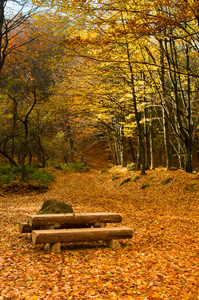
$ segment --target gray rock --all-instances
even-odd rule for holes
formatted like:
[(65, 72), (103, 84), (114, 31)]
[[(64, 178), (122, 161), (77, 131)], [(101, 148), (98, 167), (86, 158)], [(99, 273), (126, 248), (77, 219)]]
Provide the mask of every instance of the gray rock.
[(128, 171), (132, 171), (137, 169), (137, 164), (132, 162), (133, 163), (131, 163), (127, 165), (127, 169)]
[(45, 200), (41, 208), (37, 213), (38, 214), (56, 214), (69, 213), (73, 213), (73, 209), (71, 205), (71, 204), (62, 201), (58, 201), (53, 199)]

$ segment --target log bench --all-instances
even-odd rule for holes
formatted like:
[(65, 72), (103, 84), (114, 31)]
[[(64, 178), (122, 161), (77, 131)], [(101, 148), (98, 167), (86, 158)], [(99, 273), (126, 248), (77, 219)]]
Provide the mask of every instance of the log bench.
[(111, 248), (120, 248), (120, 243), (115, 239), (128, 239), (132, 238), (133, 234), (132, 229), (124, 227), (118, 228), (107, 228), (101, 227), (103, 228), (91, 228), (71, 229), (67, 229), (45, 230), (32, 230), (32, 238), (33, 244), (45, 244), (47, 245), (46, 249), (51, 252), (60, 253), (60, 243), (67, 242), (84, 242), (101, 241), (99, 240), (105, 241), (107, 246)]
[(115, 213), (70, 213), (68, 214), (61, 214), (27, 215), (27, 223), (20, 223), (19, 226), (20, 233), (32, 233), (32, 240), (34, 244), (45, 244), (46, 249), (51, 252), (60, 252), (60, 243), (67, 242), (82, 242), (97, 241), (101, 240), (106, 242), (106, 245), (112, 248), (119, 248), (120, 246), (118, 239), (127, 239), (132, 238), (133, 234), (132, 229), (124, 227), (125, 228), (106, 228), (106, 223), (120, 223), (122, 220), (122, 215)]
[(99, 227), (105, 227), (107, 223), (119, 223), (122, 221), (122, 217), (120, 214), (116, 213), (71, 213), (67, 214), (49, 214), (27, 215), (27, 223), (19, 223), (19, 229), (20, 233), (30, 233), (34, 230), (62, 228), (76, 228)]

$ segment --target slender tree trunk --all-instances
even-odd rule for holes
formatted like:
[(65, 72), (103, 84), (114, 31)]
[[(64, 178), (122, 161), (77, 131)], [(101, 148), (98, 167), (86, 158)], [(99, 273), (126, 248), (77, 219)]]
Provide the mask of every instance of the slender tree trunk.
[[(138, 132), (138, 154), (137, 169), (140, 170), (140, 164), (142, 163), (141, 174), (141, 175), (145, 175), (146, 168), (145, 167), (145, 148), (142, 135), (141, 125), (139, 123), (140, 128)], [(141, 163), (140, 162), (141, 160)]]
[(192, 150), (193, 146), (192, 139), (190, 138), (186, 141), (186, 145), (185, 160), (185, 171), (191, 173), (192, 173), (193, 169), (193, 167), (192, 162), (193, 164), (192, 155)]
[(149, 168), (150, 160), (150, 142), (149, 127), (146, 120), (147, 120), (147, 111), (145, 107), (144, 112), (144, 131), (145, 139), (146, 159), (146, 170), (150, 169)]
[(113, 146), (112, 146), (109, 135), (108, 134), (108, 129), (107, 132), (108, 141), (109, 149), (109, 159), (111, 159), (111, 155), (112, 155), (114, 162), (114, 164), (117, 164), (116, 159), (115, 152), (113, 148), (115, 147)]
[(71, 159), (71, 163), (74, 163), (74, 142), (72, 138), (70, 138), (69, 141), (70, 147)]
[(132, 138), (129, 137), (128, 140), (127, 139), (130, 149), (130, 160), (131, 162), (135, 162), (134, 150), (132, 142)]
[(191, 79), (189, 74), (190, 70), (190, 65), (189, 50), (189, 46), (187, 43), (186, 48), (186, 54), (187, 66), (186, 64), (187, 72), (187, 95), (188, 99), (187, 112), (187, 130), (188, 128), (187, 136), (185, 139), (185, 145), (186, 149), (185, 156), (185, 171), (191, 173), (192, 173), (193, 169), (193, 162), (192, 158), (193, 146), (193, 122), (192, 118), (191, 99)]
[(127, 166), (127, 151), (126, 142), (126, 138), (127, 137), (123, 136), (123, 142), (122, 140), (123, 148), (123, 155), (122, 166), (125, 167)]
[(126, 137), (124, 136), (123, 127), (124, 126), (120, 126), (120, 158), (122, 166), (122, 167), (126, 167), (127, 165), (127, 154), (126, 141)]
[(153, 126), (152, 111), (152, 107), (150, 110), (150, 124), (149, 131), (150, 143), (150, 147), (151, 163), (151, 169), (154, 170), (155, 170), (155, 166), (154, 151), (154, 143), (153, 130)]
[(118, 166), (119, 165), (121, 164), (120, 155), (119, 154), (120, 152), (118, 142), (116, 137), (115, 140), (115, 158)]
[(10, 98), (13, 100), (13, 120), (12, 135), (13, 136), (12, 139), (12, 159), (14, 159), (15, 149), (15, 139), (16, 131), (17, 115), (17, 101), (14, 97)]
[(28, 136), (29, 132), (28, 125), (28, 119), (27, 119), (22, 123), (24, 123), (25, 131), (25, 135), (23, 143), (23, 152), (21, 162), (22, 174), (22, 178), (20, 179), (25, 180), (29, 179), (28, 178), (28, 174), (26, 170), (26, 165), (25, 163), (28, 152), (27, 148), (28, 144)]
[(29, 117), (35, 106), (37, 101), (37, 97), (36, 92), (35, 90), (33, 93), (33, 102), (28, 112), (27, 113), (25, 118), (23, 122), (23, 120), (21, 120), (24, 126), (25, 133), (24, 135), (23, 148), (23, 153), (21, 162), (22, 172), (22, 180), (28, 179), (28, 174), (26, 170), (25, 163), (28, 152), (29, 134)]
[(72, 137), (72, 130), (70, 125), (67, 125), (66, 131), (67, 130), (66, 136), (66, 140), (68, 141), (70, 149), (70, 159), (71, 163), (74, 163), (74, 141)]
[(159, 40), (160, 52), (160, 66), (161, 64), (160, 73), (160, 78), (162, 89), (162, 93), (163, 97), (162, 104), (163, 122), (164, 138), (165, 155), (166, 161), (166, 166), (167, 170), (171, 170), (171, 150), (169, 138), (169, 128), (168, 121), (166, 113), (167, 106), (166, 105), (166, 96), (165, 77), (165, 62), (163, 44), (162, 40)]
[(163, 121), (164, 137), (164, 144), (165, 150), (166, 166), (167, 170), (171, 170), (172, 166), (171, 159), (171, 149), (169, 135), (169, 129), (168, 129), (169, 127), (167, 118), (165, 114), (164, 109), (163, 110)]
[(4, 63), (5, 57), (3, 43), (3, 26), (5, 17), (5, 13), (4, 10), (5, 4), (7, 1), (8, 0), (0, 0), (0, 51), (1, 49), (0, 54), (0, 74)]
[(137, 154), (137, 165), (136, 169), (139, 170), (141, 169), (141, 152), (140, 147), (139, 136), (137, 136), (138, 141)]
[[(141, 175), (145, 175), (146, 172), (144, 171), (146, 170), (145, 165), (145, 149), (142, 137), (141, 135), (140, 142), (140, 148), (142, 160), (142, 162)], [(141, 129), (140, 130), (141, 132)]]

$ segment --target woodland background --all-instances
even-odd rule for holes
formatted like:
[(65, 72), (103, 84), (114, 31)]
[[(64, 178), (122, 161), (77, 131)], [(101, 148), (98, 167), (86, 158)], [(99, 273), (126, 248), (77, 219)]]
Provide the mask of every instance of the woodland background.
[[(14, 1), (0, 0), (0, 182), (0, 300), (47, 300), (79, 300), (83, 299), (138, 300), (170, 299), (175, 300), (198, 300), (199, 280), (199, 223), (198, 128), (199, 29), (199, 1), (189, 0), (147, 0), (122, 0)], [(122, 249), (113, 250), (105, 247), (104, 243), (63, 244), (61, 254), (49, 254), (40, 246), (34, 246), (28, 236), (19, 234), (18, 223), (25, 221), (27, 214), (34, 214), (40, 209), (43, 201), (51, 198), (72, 203), (75, 212), (119, 212), (124, 217), (121, 226), (127, 226), (133, 229), (134, 235), (130, 241), (121, 241)], [(41, 186), (37, 182), (46, 184)]]
[(109, 152), (110, 163), (124, 166), (133, 161), (136, 169), (140, 169), (143, 175), (148, 168), (154, 169), (161, 164), (169, 170), (177, 167), (191, 173), (197, 165), (198, 157), (198, 43), (199, 33), (198, 28), (199, 12), (199, 2), (194, 0), (162, 1), (124, 1), (120, 0), (106, 1), (32, 1), (2, 1), (0, 3), (0, 45), (1, 49), (0, 64), (1, 73), (0, 82), (0, 111), (1, 115), (0, 138), (0, 147), (1, 161), (15, 166), (22, 165), (22, 178), (25, 179), (25, 164), (32, 164), (43, 167), (57, 163), (68, 164), (85, 160), (85, 152), (94, 144), (103, 143), (104, 149)]

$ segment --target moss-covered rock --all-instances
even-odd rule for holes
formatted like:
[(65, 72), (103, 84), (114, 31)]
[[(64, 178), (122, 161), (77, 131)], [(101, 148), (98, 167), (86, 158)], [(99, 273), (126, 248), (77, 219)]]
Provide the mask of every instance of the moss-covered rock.
[(130, 162), (127, 166), (127, 171), (133, 171), (137, 169), (137, 164), (132, 162), (131, 164)]
[(58, 201), (53, 199), (45, 200), (41, 208), (37, 213), (38, 214), (56, 214), (69, 213), (73, 213), (73, 209), (71, 205), (71, 204), (62, 201)]

